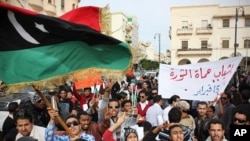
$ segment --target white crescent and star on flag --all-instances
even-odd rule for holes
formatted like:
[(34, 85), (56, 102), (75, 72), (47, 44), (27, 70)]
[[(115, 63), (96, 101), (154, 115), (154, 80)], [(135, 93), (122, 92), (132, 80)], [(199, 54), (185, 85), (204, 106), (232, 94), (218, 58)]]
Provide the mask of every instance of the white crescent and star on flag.
[[(19, 24), (15, 17), (15, 15), (12, 11), (8, 11), (7, 15), (9, 19), (11, 24), (12, 24), (20, 36), (27, 41), (33, 44), (40, 44), (37, 40), (28, 33), (21, 25), (22, 24)], [(41, 24), (34, 22), (34, 24), (35, 28), (36, 28), (45, 33), (49, 33), (45, 28), (43, 24)]]

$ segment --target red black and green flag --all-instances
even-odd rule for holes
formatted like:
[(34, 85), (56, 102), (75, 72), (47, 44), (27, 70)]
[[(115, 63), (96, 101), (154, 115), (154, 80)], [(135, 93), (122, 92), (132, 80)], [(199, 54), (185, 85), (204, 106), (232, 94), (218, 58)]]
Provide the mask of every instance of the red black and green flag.
[[(100, 70), (103, 75), (113, 75), (124, 74), (127, 69), (129, 68), (131, 59), (131, 53), (127, 44), (118, 40), (100, 33), (97, 28), (93, 28), (86, 24), (82, 24), (82, 22), (70, 21), (70, 13), (73, 15), (81, 10), (75, 8), (75, 12), (71, 12), (61, 18), (57, 18), (40, 14), (16, 7), (0, 3), (0, 79), (8, 86), (8, 90), (14, 92), (25, 86), (32, 84), (38, 87), (45, 87), (49, 85), (58, 85), (68, 78), (72, 77), (74, 73), (84, 72), (83, 75), (86, 75), (93, 70)], [(83, 12), (82, 15), (91, 14), (87, 12)], [(88, 22), (86, 18), (84, 22)], [(99, 22), (94, 25), (100, 24)]]

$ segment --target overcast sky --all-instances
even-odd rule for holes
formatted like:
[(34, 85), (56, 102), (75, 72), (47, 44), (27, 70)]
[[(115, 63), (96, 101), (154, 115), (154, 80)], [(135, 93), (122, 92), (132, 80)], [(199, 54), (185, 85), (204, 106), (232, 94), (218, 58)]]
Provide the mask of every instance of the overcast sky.
[(168, 36), (169, 29), (170, 23), (170, 7), (181, 6), (196, 5), (219, 4), (220, 6), (241, 5), (250, 5), (250, 0), (81, 0), (80, 6), (96, 6), (103, 7), (109, 4), (110, 8), (110, 12), (122, 12), (128, 16), (136, 16), (139, 26), (139, 41), (146, 42), (150, 41), (153, 42), (153, 46), (158, 53), (159, 45), (158, 38), (154, 39), (155, 33), (161, 33), (161, 52), (165, 52), (166, 50), (170, 48), (170, 40)]

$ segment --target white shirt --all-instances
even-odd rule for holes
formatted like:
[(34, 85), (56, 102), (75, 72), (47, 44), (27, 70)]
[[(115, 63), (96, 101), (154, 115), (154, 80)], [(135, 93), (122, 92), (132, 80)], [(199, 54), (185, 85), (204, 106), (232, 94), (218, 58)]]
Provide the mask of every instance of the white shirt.
[(148, 103), (148, 101), (143, 102), (145, 103), (140, 102), (141, 109), (144, 110), (144, 109)]
[(150, 122), (152, 126), (156, 126), (160, 125), (160, 124), (157, 117), (162, 116), (163, 112), (163, 111), (160, 105), (156, 103), (155, 104), (148, 108), (147, 112), (146, 113), (146, 121)]
[(12, 119), (14, 119), (13, 114), (9, 114), (8, 116)]
[(165, 121), (169, 121), (168, 114), (169, 112), (172, 108), (172, 106), (170, 105), (166, 107), (163, 111), (163, 120)]
[[(39, 141), (45, 141), (45, 128), (40, 126), (33, 125), (33, 128), (29, 136), (34, 138), (38, 140)], [(19, 133), (16, 135), (16, 140), (22, 137), (23, 137), (23, 135)]]

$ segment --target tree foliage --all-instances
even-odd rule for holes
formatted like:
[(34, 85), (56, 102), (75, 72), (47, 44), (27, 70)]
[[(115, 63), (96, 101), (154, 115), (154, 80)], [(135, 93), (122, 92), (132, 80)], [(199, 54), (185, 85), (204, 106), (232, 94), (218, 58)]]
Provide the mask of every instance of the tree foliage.
[(144, 59), (140, 61), (141, 66), (142, 64), (142, 68), (144, 68), (146, 70), (152, 70), (159, 69), (159, 62), (155, 61), (147, 60), (148, 59)]

